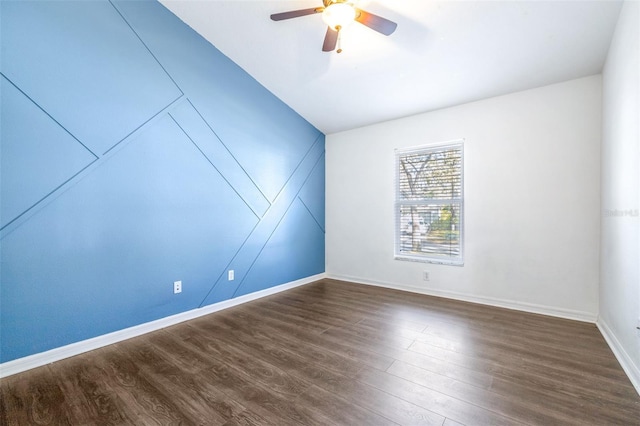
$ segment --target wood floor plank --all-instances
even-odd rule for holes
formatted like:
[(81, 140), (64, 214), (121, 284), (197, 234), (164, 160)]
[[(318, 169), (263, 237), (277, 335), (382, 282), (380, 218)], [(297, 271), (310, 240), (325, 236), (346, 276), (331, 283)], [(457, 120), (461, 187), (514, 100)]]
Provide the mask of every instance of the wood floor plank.
[[(558, 395), (550, 395), (542, 391), (511, 384), (505, 388), (493, 385), (488, 389), (484, 389), (434, 373), (424, 369), (400, 362), (395, 362), (386, 372), (412, 382), (446, 394), (525, 423), (548, 424), (572, 424), (581, 425), (589, 421), (601, 422), (601, 424), (615, 424), (623, 420), (612, 411), (597, 411), (595, 417), (593, 413), (585, 413), (575, 409), (576, 400)], [(545, 407), (544, 412), (539, 409), (540, 405)]]
[(116, 425), (199, 424), (232, 426), (281, 425), (435, 425), (439, 426), (512, 425), (640, 425), (640, 398), (595, 325), (383, 288), (326, 279), (238, 306), (0, 380), (0, 425)]
[(234, 328), (233, 324), (237, 324), (241, 327), (241, 324), (231, 319), (221, 319), (214, 322), (199, 321), (190, 323), (190, 325), (224, 340), (228, 344), (241, 344), (245, 352), (251, 347), (257, 357), (272, 353), (265, 350), (274, 348), (278, 349), (275, 356), (286, 357), (286, 364), (295, 362), (304, 364), (315, 362), (341, 374), (352, 377), (361, 369), (361, 364), (355, 360), (342, 354), (336, 353), (319, 346), (308, 344), (301, 344), (276, 331), (269, 332), (269, 328), (265, 328), (262, 324), (249, 329), (245, 328)]
[(221, 387), (225, 393), (261, 416), (271, 421), (282, 424), (323, 424), (328, 422), (327, 418), (306, 405), (296, 404), (296, 399), (292, 399), (273, 392), (252, 380), (250, 376), (246, 375), (238, 368), (232, 367), (223, 362), (219, 362), (209, 369), (202, 372), (207, 378), (211, 379)]
[(111, 390), (116, 393), (125, 406), (127, 411), (136, 415), (136, 423), (145, 423), (151, 418), (165, 424), (171, 424), (190, 423), (189, 418), (184, 415), (176, 403), (161, 392), (140, 372), (140, 368), (132, 359), (116, 350), (110, 348), (92, 357), (92, 364), (102, 371), (100, 376)]
[(295, 312), (312, 316), (314, 320), (320, 319), (331, 323), (334, 325), (340, 325), (359, 322), (367, 313), (354, 309), (344, 310), (334, 308), (318, 302), (317, 300), (311, 300), (301, 297), (292, 298), (284, 296), (267, 300), (264, 304), (277, 308), (282, 305), (293, 308), (297, 308)]
[(299, 402), (323, 413), (327, 416), (332, 423), (340, 425), (346, 425), (389, 426), (398, 424), (372, 411), (365, 409), (342, 398), (338, 397), (335, 393), (329, 392), (319, 386), (313, 385), (298, 398)]
[(246, 410), (236, 415), (223, 424), (223, 426), (277, 426), (279, 423), (270, 422), (264, 418), (254, 413), (249, 410)]
[(637, 405), (629, 402), (634, 400), (635, 389), (630, 393), (625, 386), (613, 386), (609, 382), (602, 384), (574, 372), (570, 375), (558, 375), (556, 370), (551, 371), (537, 366), (536, 371), (524, 364), (511, 367), (501, 364), (479, 359), (465, 359), (461, 361), (452, 358), (444, 351), (438, 353), (432, 350), (428, 355), (410, 351), (397, 351), (395, 358), (400, 361), (485, 389), (491, 389), (495, 381), (541, 390), (551, 395), (561, 394), (581, 400), (590, 404), (608, 404), (621, 407), (633, 407)]
[(352, 401), (352, 405), (361, 407), (399, 424), (422, 425), (442, 425), (444, 417), (392, 394), (388, 393), (357, 380), (336, 374), (328, 370), (310, 364), (296, 367), (294, 373), (305, 379), (345, 400)]
[(348, 319), (337, 318), (311, 310), (312, 306), (307, 309), (298, 307), (293, 303), (284, 303), (286, 304), (268, 301), (261, 304), (261, 307), (275, 311), (286, 312), (290, 315), (294, 315), (311, 323), (322, 325), (326, 328), (336, 326), (343, 326), (347, 324), (354, 323), (358, 321), (361, 318), (357, 316), (352, 316)]
[(370, 344), (387, 346), (392, 348), (407, 349), (412, 346), (415, 340), (391, 331), (386, 331), (383, 329), (376, 331), (362, 327), (358, 327), (357, 324), (346, 327), (332, 327), (322, 332), (321, 335), (339, 339), (347, 340), (352, 336), (356, 336)]
[(236, 366), (258, 383), (261, 383), (267, 387), (274, 393), (281, 395), (285, 398), (294, 398), (306, 390), (309, 384), (290, 375), (285, 371), (261, 359), (246, 351), (240, 350), (236, 346), (227, 344), (224, 340), (216, 339), (189, 326), (182, 328), (181, 333), (186, 344), (191, 345), (198, 351), (214, 354), (216, 359), (223, 359), (228, 364)]
[(466, 361), (473, 365), (476, 360), (483, 360), (491, 363), (505, 366), (511, 369), (521, 369), (528, 363), (533, 368), (539, 370), (546, 370), (554, 374), (559, 373), (573, 376), (578, 375), (587, 376), (593, 381), (608, 383), (618, 387), (618, 381), (623, 381), (628, 378), (615, 374), (615, 377), (610, 377), (611, 371), (596, 364), (591, 364), (587, 361), (576, 363), (541, 354), (539, 358), (521, 351), (490, 348), (474, 348), (468, 351), (455, 350), (448, 343), (436, 342), (432, 340), (428, 343), (421, 341), (415, 341), (409, 349), (416, 352), (431, 356), (438, 354), (437, 356), (462, 362)]
[[(308, 334), (312, 333), (319, 334), (328, 328), (334, 327), (330, 324), (325, 322), (318, 322), (312, 319), (298, 316), (284, 309), (276, 309), (268, 307), (261, 303), (257, 303), (249, 308), (242, 306), (233, 308), (233, 315), (239, 317), (249, 314), (255, 314), (262, 315), (265, 323), (274, 324), (284, 324), (288, 325), (295, 324), (300, 334)], [(251, 318), (250, 321), (261, 322), (257, 319)]]
[(357, 325), (363, 327), (374, 330), (383, 330), (391, 332), (396, 332), (408, 338), (415, 338), (425, 331), (428, 325), (409, 321), (393, 321), (389, 319), (380, 317), (379, 315), (372, 315), (358, 322)]
[(94, 423), (108, 425), (118, 425), (135, 422), (136, 414), (127, 408), (117, 393), (107, 386), (105, 381), (101, 379), (103, 372), (96, 367), (93, 361), (84, 356), (76, 356), (62, 363), (54, 364), (50, 368), (65, 396), (74, 415), (74, 423), (83, 424), (89, 424)]
[[(376, 413), (376, 418), (386, 418), (400, 424), (442, 425), (444, 418), (392, 395), (387, 394), (376, 389), (355, 381), (350, 377), (335, 373), (332, 368), (324, 368), (318, 365), (314, 364), (314, 360), (305, 360), (304, 355), (292, 351), (289, 355), (284, 357), (281, 350), (276, 357), (268, 359), (271, 363), (289, 371), (293, 374), (328, 391), (345, 400), (353, 401), (351, 409), (354, 413), (359, 410), (359, 406), (366, 410)], [(269, 343), (262, 343), (260, 347), (264, 355), (273, 353), (273, 349), (268, 349)], [(217, 336), (224, 340), (229, 344), (234, 345), (229, 337), (218, 331)], [(213, 331), (213, 327), (203, 325), (200, 320), (198, 326)], [(245, 341), (246, 345), (251, 346), (256, 344), (255, 338), (253, 341)], [(301, 362), (295, 358), (303, 358)], [(332, 418), (336, 413), (331, 413)], [(303, 346), (308, 349), (311, 346)], [(377, 419), (376, 424), (381, 422)]]
[[(365, 326), (360, 323), (357, 323), (342, 327), (343, 330), (351, 331), (360, 336), (370, 341), (383, 343), (395, 347), (406, 349), (411, 346), (414, 340), (421, 338), (423, 338), (423, 334), (421, 333), (400, 329), (394, 326), (373, 328)], [(329, 331), (338, 329), (334, 327), (322, 333), (328, 334)]]
[(468, 425), (515, 425), (524, 424), (513, 418), (503, 416), (490, 410), (484, 409), (473, 404), (414, 383), (385, 372), (365, 367), (357, 376), (357, 380), (375, 387), (442, 416)]
[(4, 409), (6, 421), (5, 425), (69, 425), (73, 424), (69, 417), (72, 411), (66, 404), (66, 398), (62, 390), (47, 367), (45, 366), (14, 376), (3, 378), (0, 385), (2, 402)]
[(426, 328), (422, 331), (427, 334), (458, 341), (472, 337), (482, 335), (486, 340), (498, 341), (507, 339), (513, 343), (518, 343), (521, 345), (538, 345), (544, 348), (556, 348), (578, 352), (583, 350), (587, 350), (595, 355), (611, 360), (611, 351), (603, 339), (593, 339), (589, 340), (573, 336), (569, 337), (565, 336), (558, 336), (539, 329), (531, 330), (526, 330), (521, 327), (513, 330), (504, 328), (498, 329), (491, 327), (483, 327), (477, 324), (470, 324), (462, 326), (448, 323), (443, 323), (435, 320), (430, 322)]
[(364, 350), (348, 341), (343, 341), (339, 339), (330, 339), (317, 333), (307, 333), (299, 331), (299, 323), (295, 316), (281, 313), (275, 313), (271, 311), (259, 308), (251, 310), (245, 310), (236, 313), (239, 317), (255, 323), (261, 322), (275, 331), (283, 334), (290, 340), (292, 345), (300, 346), (313, 345), (325, 348), (333, 352), (346, 354), (348, 356), (358, 360), (365, 364), (384, 369), (391, 365), (394, 359), (373, 352)]
[(221, 424), (245, 411), (245, 407), (233, 400), (229, 399), (226, 395), (196, 374), (188, 374), (187, 370), (182, 369), (174, 362), (175, 356), (167, 353), (164, 346), (151, 343), (144, 338), (120, 343), (116, 347), (125, 353), (140, 366), (147, 380), (162, 393), (164, 397), (174, 400), (179, 407), (181, 412), (196, 424), (204, 424), (208, 423)]
[(436, 335), (425, 331), (414, 340), (462, 353), (508, 352), (527, 360), (533, 358), (539, 362), (543, 362), (555, 365), (559, 364), (581, 368), (588, 362), (592, 372), (597, 372), (604, 377), (622, 378), (619, 363), (611, 355), (605, 356), (599, 353), (590, 353), (590, 360), (585, 360), (581, 352), (568, 348), (546, 345), (539, 345), (534, 342), (516, 339), (511, 337), (501, 339), (493, 337), (480, 336), (476, 334), (469, 334), (465, 337), (460, 338), (450, 335)]

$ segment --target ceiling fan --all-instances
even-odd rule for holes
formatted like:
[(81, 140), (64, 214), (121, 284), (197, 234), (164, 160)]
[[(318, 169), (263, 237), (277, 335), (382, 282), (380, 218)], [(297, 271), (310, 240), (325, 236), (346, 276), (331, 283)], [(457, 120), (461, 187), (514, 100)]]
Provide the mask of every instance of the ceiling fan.
[[(322, 51), (326, 52), (333, 51), (339, 43), (340, 31), (354, 21), (358, 22), (378, 32), (387, 36), (393, 33), (397, 27), (396, 23), (387, 19), (365, 11), (355, 7), (353, 0), (323, 0), (324, 7), (310, 8), (273, 14), (269, 17), (274, 21), (279, 21), (313, 14), (322, 13), (322, 17), (328, 27), (324, 40)], [(341, 53), (342, 49), (338, 46), (337, 53)]]

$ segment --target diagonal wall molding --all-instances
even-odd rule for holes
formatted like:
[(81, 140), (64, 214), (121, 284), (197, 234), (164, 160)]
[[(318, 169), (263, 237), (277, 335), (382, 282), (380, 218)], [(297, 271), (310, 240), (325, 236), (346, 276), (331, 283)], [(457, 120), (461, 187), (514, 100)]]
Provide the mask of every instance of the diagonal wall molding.
[[(297, 168), (270, 208), (266, 213), (229, 264), (219, 277), (207, 296), (203, 300), (200, 307), (233, 297), (247, 275), (251, 267), (268, 241), (269, 238), (285, 215), (319, 159), (324, 155), (324, 136), (320, 135)], [(231, 282), (227, 280), (227, 270), (235, 270), (235, 281)]]
[(224, 178), (252, 210), (258, 218), (262, 217), (270, 206), (269, 202), (246, 172), (214, 132), (202, 118), (200, 114), (189, 100), (186, 101), (169, 114), (211, 164)]

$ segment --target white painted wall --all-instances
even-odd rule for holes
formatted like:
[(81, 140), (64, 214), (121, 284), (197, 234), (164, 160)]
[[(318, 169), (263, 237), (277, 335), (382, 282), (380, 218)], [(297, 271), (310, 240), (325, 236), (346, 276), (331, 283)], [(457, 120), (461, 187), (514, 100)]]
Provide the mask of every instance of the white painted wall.
[(602, 154), (602, 223), (600, 293), (600, 315), (598, 324), (636, 387), (640, 393), (640, 332), (635, 329), (640, 323), (640, 219), (638, 212), (640, 201), (640, 133), (639, 129), (640, 111), (639, 23), (640, 19), (639, 2), (625, 2), (622, 9), (603, 72), (603, 131)]
[[(326, 272), (331, 277), (388, 286), (585, 320), (595, 321), (598, 310), (600, 200), (601, 76), (584, 78), (330, 135), (326, 139), (327, 160), (326, 187)], [(461, 267), (394, 260), (394, 149), (447, 141), (465, 137), (465, 264)], [(422, 281), (422, 270), (431, 271), (431, 281)]]

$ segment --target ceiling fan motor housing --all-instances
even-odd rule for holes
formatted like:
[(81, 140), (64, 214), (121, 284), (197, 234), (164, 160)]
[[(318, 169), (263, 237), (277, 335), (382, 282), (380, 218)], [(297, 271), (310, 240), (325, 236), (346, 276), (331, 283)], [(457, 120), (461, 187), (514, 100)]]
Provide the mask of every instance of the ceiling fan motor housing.
[(351, 3), (341, 2), (334, 2), (325, 8), (322, 14), (323, 21), (333, 30), (338, 31), (350, 25), (356, 19), (356, 10)]

